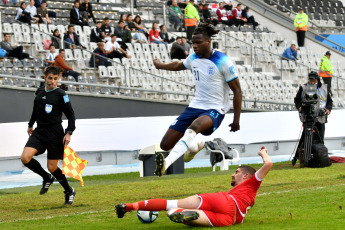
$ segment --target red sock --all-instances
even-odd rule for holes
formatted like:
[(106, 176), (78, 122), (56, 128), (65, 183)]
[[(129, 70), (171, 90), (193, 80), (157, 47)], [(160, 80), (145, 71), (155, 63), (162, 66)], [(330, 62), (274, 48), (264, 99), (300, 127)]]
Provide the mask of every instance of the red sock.
[(128, 212), (134, 210), (138, 210), (153, 211), (157, 211), (166, 210), (167, 204), (167, 200), (163, 199), (151, 199), (149, 200), (141, 201), (134, 203), (126, 203), (126, 212)]

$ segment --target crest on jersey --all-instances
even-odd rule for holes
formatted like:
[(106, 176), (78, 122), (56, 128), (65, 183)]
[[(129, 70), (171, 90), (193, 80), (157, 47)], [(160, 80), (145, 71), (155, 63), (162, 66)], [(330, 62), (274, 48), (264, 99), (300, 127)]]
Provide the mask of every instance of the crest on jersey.
[(233, 74), (235, 74), (236, 70), (235, 72), (235, 67), (233, 65), (228, 69), (230, 69), (230, 73)]
[(45, 108), (45, 112), (48, 114), (51, 113), (52, 109), (53, 106), (49, 104), (46, 104)]
[(208, 70), (208, 74), (211, 75), (215, 74), (214, 73), (214, 66), (209, 66)]

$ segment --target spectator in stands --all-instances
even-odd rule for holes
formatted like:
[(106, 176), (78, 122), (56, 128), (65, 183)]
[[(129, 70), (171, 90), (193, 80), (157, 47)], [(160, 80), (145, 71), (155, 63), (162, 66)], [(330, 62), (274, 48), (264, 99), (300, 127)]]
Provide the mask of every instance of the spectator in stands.
[(181, 40), (181, 45), (187, 52), (187, 57), (189, 55), (190, 47), (191, 47), (189, 43), (187, 42), (187, 38), (186, 37), (182, 37)]
[(298, 55), (297, 53), (296, 46), (297, 45), (293, 44), (285, 50), (282, 55), (284, 61), (285, 60), (292, 60), (296, 61), (298, 60), (297, 55)]
[(4, 40), (1, 42), (0, 43), (1, 48), (7, 51), (6, 57), (15, 57), (21, 60), (27, 58), (29, 58), (29, 54), (23, 52), (23, 46), (19, 46), (15, 47), (11, 45), (10, 40), (10, 34), (6, 33), (4, 33)]
[(60, 49), (61, 45), (61, 36), (58, 29), (55, 29), (53, 32), (53, 36), (51, 37), (52, 43), (55, 47), (56, 49)]
[(178, 0), (178, 5), (181, 9), (185, 9), (187, 7), (188, 1), (189, 0)]
[(108, 61), (106, 52), (104, 48), (104, 44), (103, 42), (99, 42), (98, 45), (98, 47), (92, 52), (97, 55), (92, 55), (89, 62), (90, 67), (96, 67), (98, 68), (100, 66), (111, 66), (112, 64), (112, 63)]
[(45, 24), (51, 24), (52, 22), (49, 17), (48, 13), (47, 8), (46, 9), (47, 4), (44, 0), (43, 2), (42, 0), (41, 7), (37, 9), (37, 13), (42, 19)]
[(24, 23), (29, 23), (27, 24), (31, 25), (31, 18), (30, 13), (26, 11), (26, 4), (25, 2), (21, 2), (20, 7), (17, 8), (17, 13), (15, 19), (16, 20), (20, 21)]
[(105, 42), (105, 40), (102, 36), (102, 31), (101, 29), (102, 23), (103, 22), (99, 21), (96, 23), (96, 27), (95, 27), (91, 30), (90, 41), (93, 42), (99, 43), (100, 42)]
[(198, 12), (194, 5), (194, 0), (186, 0), (188, 3), (185, 9), (185, 25), (187, 28), (186, 30), (187, 34), (187, 38), (190, 42), (193, 34), (197, 24), (200, 19)]
[(59, 52), (59, 56), (58, 54), (55, 58), (55, 62), (51, 65), (61, 68), (63, 70), (62, 75), (64, 77), (70, 76), (69, 75), (74, 77), (76, 82), (78, 82), (78, 76), (81, 74), (75, 71), (70, 67), (66, 65), (65, 60), (65, 51), (64, 49), (60, 49)]
[(299, 47), (303, 47), (304, 46), (305, 34), (308, 29), (307, 22), (308, 24), (308, 15), (304, 13), (302, 8), (299, 8), (298, 14), (296, 16), (294, 21), (294, 25), (296, 29), (297, 41)]
[(161, 44), (165, 44), (166, 48), (167, 47), (167, 43), (163, 41), (159, 34), (159, 31), (157, 29), (158, 25), (155, 21), (152, 26), (152, 30), (151, 28), (149, 35), (150, 41), (152, 43)]
[(70, 23), (75, 25), (84, 26), (88, 26), (88, 24), (87, 19), (83, 18), (81, 14), (79, 9), (80, 5), (79, 0), (76, 0), (70, 12)]
[[(121, 39), (122, 37), (122, 42), (123, 44), (128, 43), (132, 43), (137, 42), (137, 41), (133, 39), (131, 31), (128, 26), (129, 25), (124, 25), (124, 26), (123, 30), (125, 31), (122, 36)], [(142, 43), (140, 42), (142, 41), (138, 40), (139, 43)], [(120, 22), (123, 23), (125, 22)]]
[(38, 15), (37, 14), (37, 8), (33, 5), (35, 4), (34, 0), (30, 0), (29, 4), (26, 8), (26, 12), (29, 12), (31, 17), (31, 20), (35, 22), (33, 23), (43, 23), (43, 22), (42, 18)]
[(105, 17), (103, 23), (102, 27), (101, 25), (101, 29), (102, 33), (101, 34), (103, 38), (107, 41), (110, 41), (112, 33), (112, 32), (111, 28), (109, 24), (110, 22), (108, 17)]
[[(37, 9), (41, 7), (42, 2), (46, 1), (44, 2), (46, 2), (46, 7), (47, 9), (48, 5), (47, 1), (43, 0), (35, 0), (35, 4), (34, 5)], [(48, 15), (51, 19), (52, 18), (56, 19), (56, 12), (53, 11), (49, 11), (48, 9)]]
[(250, 10), (250, 8), (249, 7), (245, 7), (242, 11), (242, 18), (243, 18), (247, 19), (247, 23), (253, 24), (253, 29), (256, 30), (256, 27), (260, 24), (256, 22), (254, 16), (249, 16), (248, 13)]
[(69, 49), (80, 48), (86, 48), (82, 46), (79, 40), (79, 36), (74, 32), (74, 25), (69, 25), (68, 27), (68, 31), (64, 34), (64, 38), (63, 39), (65, 42), (65, 47), (69, 47)]
[(49, 52), (47, 52), (46, 59), (46, 63), (49, 65), (54, 63), (55, 61), (55, 57), (59, 54), (56, 51), (54, 44), (51, 44), (49, 47)]
[(203, 6), (202, 12), (203, 16), (204, 19), (206, 23), (209, 23), (214, 25), (215, 27), (218, 23), (218, 19), (214, 18), (212, 18), (211, 13), (208, 8), (208, 4), (205, 3)]
[(111, 36), (111, 40), (106, 43), (105, 46), (106, 54), (107, 52), (107, 57), (112, 59), (115, 58), (119, 58), (121, 61), (123, 57), (130, 58), (130, 55), (127, 54), (125, 50), (124, 51), (116, 41), (116, 35), (114, 34), (112, 35)]
[(137, 31), (145, 34), (145, 35), (148, 39), (148, 35), (149, 35), (146, 29), (143, 25), (141, 19), (141, 18), (138, 14), (134, 19), (134, 25)]
[(128, 13), (127, 18), (126, 20), (127, 24), (131, 30), (131, 31), (135, 31), (136, 29), (136, 28), (133, 21), (132, 14), (129, 14)]
[(161, 25), (160, 27), (160, 31), (159, 34), (163, 41), (167, 43), (171, 43), (175, 41), (175, 38), (170, 38), (169, 40), (168, 32), (165, 25)]
[(131, 42), (132, 38), (131, 33), (129, 29), (125, 29), (125, 26), (123, 21), (119, 21), (117, 26), (116, 26), (114, 30), (114, 34), (116, 35), (117, 39), (116, 41), (120, 44), (121, 48), (124, 48), (122, 49), (127, 50), (128, 46), (127, 48), (126, 42), (132, 43)]
[(177, 37), (176, 40), (177, 41), (173, 43), (170, 53), (171, 59), (177, 59), (181, 60), (182, 59), (186, 59), (188, 53), (181, 44), (182, 40), (182, 38), (181, 37)]
[(80, 6), (80, 12), (86, 12), (86, 16), (88, 19), (92, 18), (95, 24), (96, 22), (96, 20), (93, 14), (92, 5), (93, 4), (89, 3), (89, 0), (84, 0), (84, 1)]
[(200, 18), (200, 22), (204, 22), (205, 23), (203, 12), (202, 13), (203, 8), (203, 4), (198, 4), (197, 7), (198, 13)]
[(218, 16), (218, 21), (222, 23), (223, 24), (231, 26), (229, 25), (231, 25), (229, 20), (228, 19), (229, 16), (226, 9), (224, 8), (224, 4), (223, 2), (219, 2), (219, 6), (216, 12), (217, 18)]
[(125, 14), (121, 14), (120, 17), (119, 21), (123, 21), (125, 25), (128, 25), (127, 20), (127, 16)]
[(231, 11), (233, 7), (232, 3), (233, 5), (232, 0), (224, 0), (223, 4), (224, 2), (224, 7), (227, 11)]
[(319, 67), (319, 76), (322, 77), (324, 84), (327, 84), (327, 89), (329, 93), (333, 96), (331, 89), (332, 76), (334, 72), (332, 65), (330, 61), (331, 54), (330, 51), (327, 51), (325, 55), (322, 58)]
[(174, 26), (174, 28), (177, 32), (177, 28), (182, 22), (183, 26), (179, 28), (180, 32), (182, 27), (184, 27), (184, 15), (183, 15), (181, 10), (177, 3), (177, 0), (173, 0), (171, 5), (168, 9), (168, 15), (170, 23), (172, 23)]
[(235, 24), (235, 26), (243, 26), (246, 21), (247, 23), (247, 19), (243, 18), (242, 15), (242, 4), (239, 3), (231, 12), (231, 16), (230, 14), (228, 18), (229, 20), (229, 25), (231, 25)]

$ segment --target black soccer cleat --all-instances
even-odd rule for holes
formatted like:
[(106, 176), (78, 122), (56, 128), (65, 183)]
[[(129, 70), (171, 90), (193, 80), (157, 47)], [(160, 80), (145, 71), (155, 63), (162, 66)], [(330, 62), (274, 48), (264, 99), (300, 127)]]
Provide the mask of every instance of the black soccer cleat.
[(195, 220), (199, 218), (199, 213), (195, 211), (184, 211), (182, 212), (175, 212), (169, 215), (170, 220), (177, 223), (186, 223), (184, 222)]
[(156, 152), (155, 157), (156, 168), (154, 173), (158, 176), (162, 176), (164, 174), (165, 170), (165, 162), (163, 153), (157, 153)]
[(47, 192), (49, 188), (53, 183), (55, 179), (50, 173), (50, 179), (46, 181), (44, 179), (41, 190), (40, 191), (40, 195), (42, 195), (46, 193), (47, 193)]
[(116, 213), (118, 218), (123, 218), (124, 214), (125, 216), (126, 210), (126, 204), (120, 203), (122, 204), (119, 204), (115, 205), (115, 211)]
[(71, 187), (72, 191), (73, 192), (68, 192), (64, 191), (65, 195), (65, 201), (64, 205), (72, 205), (74, 201), (76, 194), (76, 192), (73, 187)]

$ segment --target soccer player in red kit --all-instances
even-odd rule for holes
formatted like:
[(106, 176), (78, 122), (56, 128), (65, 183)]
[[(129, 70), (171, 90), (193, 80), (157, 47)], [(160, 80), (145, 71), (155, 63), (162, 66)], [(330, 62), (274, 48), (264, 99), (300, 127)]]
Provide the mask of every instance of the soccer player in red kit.
[(170, 219), (175, 222), (196, 226), (227, 226), (242, 223), (250, 208), (254, 205), (256, 195), (262, 181), (269, 171), (273, 164), (267, 152), (267, 149), (263, 147), (258, 154), (263, 158), (263, 166), (257, 171), (253, 168), (249, 166), (239, 166), (238, 168), (232, 176), (231, 184), (233, 188), (227, 192), (209, 193), (195, 195), (184, 199), (176, 200), (152, 199), (134, 203), (118, 204), (115, 207), (118, 218), (122, 218), (127, 211), (138, 210), (155, 211), (168, 210), (167, 214)]

